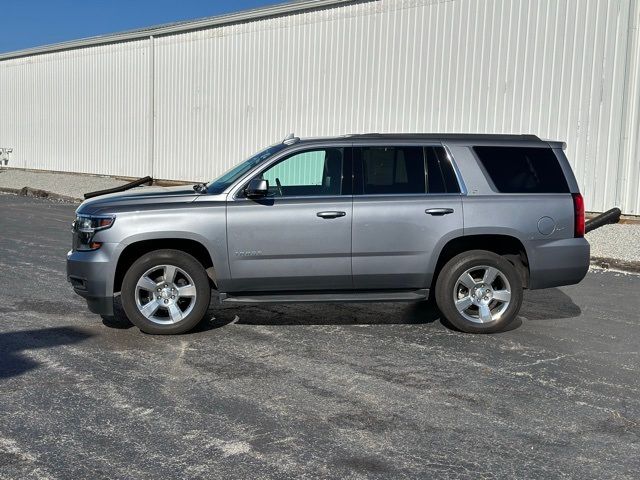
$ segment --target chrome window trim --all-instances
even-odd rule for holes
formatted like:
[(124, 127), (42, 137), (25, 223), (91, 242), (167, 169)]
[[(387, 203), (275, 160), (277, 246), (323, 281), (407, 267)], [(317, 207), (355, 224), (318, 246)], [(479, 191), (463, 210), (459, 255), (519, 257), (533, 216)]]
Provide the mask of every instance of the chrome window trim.
[[(351, 199), (355, 196), (351, 195), (331, 195), (323, 196), (316, 195), (312, 196), (279, 196), (263, 197), (256, 200), (265, 200), (267, 201), (274, 200), (317, 200), (334, 199), (338, 200), (342, 199), (351, 201)], [(246, 197), (237, 197), (233, 200), (238, 201), (249, 201), (254, 202), (257, 201)]]
[(382, 197), (386, 198), (391, 197), (438, 197), (442, 196), (451, 197), (459, 197), (464, 195), (460, 193), (407, 193), (393, 193), (389, 194), (372, 194), (352, 195), (357, 199), (361, 198), (376, 197)]

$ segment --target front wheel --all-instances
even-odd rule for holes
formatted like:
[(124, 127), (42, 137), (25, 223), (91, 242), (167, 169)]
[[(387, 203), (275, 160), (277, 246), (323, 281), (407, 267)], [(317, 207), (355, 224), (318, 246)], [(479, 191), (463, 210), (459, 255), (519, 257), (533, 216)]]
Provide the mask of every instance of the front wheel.
[(149, 252), (134, 262), (124, 276), (121, 292), (122, 306), (129, 320), (145, 333), (156, 334), (177, 334), (189, 331), (201, 321), (209, 306), (211, 291), (207, 275), (202, 264), (190, 255), (182, 251), (166, 249)]
[(460, 253), (446, 263), (439, 274), (436, 284), (436, 301), (440, 310), (446, 319), (459, 330), (470, 333), (491, 333), (503, 330), (516, 318), (522, 303), (522, 282), (516, 269), (508, 260), (492, 252), (479, 250)]

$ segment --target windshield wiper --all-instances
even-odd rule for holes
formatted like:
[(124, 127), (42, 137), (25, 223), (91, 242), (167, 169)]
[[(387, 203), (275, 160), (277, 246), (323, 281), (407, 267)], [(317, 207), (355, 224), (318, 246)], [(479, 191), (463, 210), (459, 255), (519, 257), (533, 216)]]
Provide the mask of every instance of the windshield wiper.
[(202, 193), (206, 191), (206, 183), (199, 183), (194, 185), (193, 186), (193, 190), (198, 193)]

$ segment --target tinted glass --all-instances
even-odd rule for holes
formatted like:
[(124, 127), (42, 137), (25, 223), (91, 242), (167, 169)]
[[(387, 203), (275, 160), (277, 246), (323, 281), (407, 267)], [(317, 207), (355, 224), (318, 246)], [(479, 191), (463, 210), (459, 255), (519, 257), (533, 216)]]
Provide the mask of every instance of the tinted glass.
[(443, 193), (460, 193), (460, 189), (453, 168), (443, 147), (433, 146), (425, 147), (425, 155), (427, 166), (427, 191), (432, 194)]
[(365, 147), (360, 149), (360, 154), (362, 170), (362, 193), (367, 194), (414, 194), (426, 193), (426, 181), (423, 151), (422, 147)]
[(506, 193), (568, 193), (569, 189), (564, 175), (556, 157), (552, 150), (547, 148), (507, 147), (474, 147), (473, 148), (498, 192)]
[(364, 147), (357, 149), (358, 155), (355, 174), (356, 184), (356, 192), (360, 194), (426, 194), (459, 193), (460, 189), (451, 163), (444, 148), (440, 146), (396, 146), (392, 147)]
[(250, 158), (235, 166), (218, 178), (207, 185), (207, 189), (208, 193), (216, 194), (221, 193), (243, 175), (254, 167), (266, 160), (276, 153), (287, 147), (285, 144), (278, 144), (259, 152)]
[(261, 177), (269, 182), (269, 195), (276, 196), (312, 196), (339, 195), (343, 194), (342, 183), (342, 175), (344, 160), (344, 148), (327, 148), (325, 149), (318, 149), (297, 153), (281, 161), (262, 172)]

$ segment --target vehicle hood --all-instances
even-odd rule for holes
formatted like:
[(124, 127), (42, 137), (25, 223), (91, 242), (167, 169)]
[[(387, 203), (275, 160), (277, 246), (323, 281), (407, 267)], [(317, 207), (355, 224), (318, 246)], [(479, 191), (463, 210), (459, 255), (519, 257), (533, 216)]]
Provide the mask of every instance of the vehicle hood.
[(160, 205), (180, 203), (192, 203), (200, 194), (194, 191), (191, 185), (181, 185), (183, 186), (165, 187), (158, 186), (148, 187), (138, 187), (121, 192), (103, 195), (86, 200), (78, 207), (77, 214), (94, 214), (107, 213), (125, 209), (142, 209), (156, 207)]

